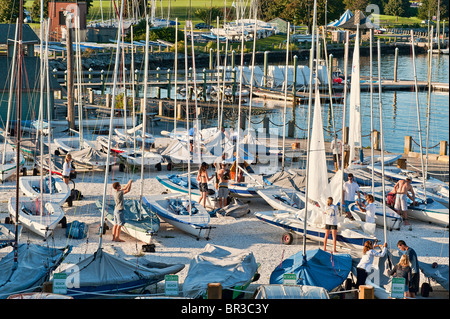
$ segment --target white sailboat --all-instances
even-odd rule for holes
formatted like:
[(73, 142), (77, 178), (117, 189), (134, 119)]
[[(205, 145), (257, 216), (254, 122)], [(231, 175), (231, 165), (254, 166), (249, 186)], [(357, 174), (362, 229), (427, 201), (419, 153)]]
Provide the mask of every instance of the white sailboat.
[[(135, 263), (107, 253), (102, 248), (102, 244), (105, 214), (106, 208), (106, 191), (108, 183), (108, 170), (106, 170), (102, 202), (99, 236), (99, 246), (96, 252), (72, 266), (62, 271), (71, 276), (77, 276), (77, 286), (68, 290), (68, 295), (78, 298), (88, 298), (97, 297), (101, 294), (112, 294), (124, 292), (137, 289), (142, 289), (149, 285), (156, 283), (164, 279), (165, 274), (172, 274), (177, 272), (184, 268), (184, 265), (169, 265), (162, 267), (148, 267), (144, 264), (136, 262)], [(124, 1), (121, 1), (120, 17), (117, 42), (114, 75), (113, 96), (115, 95), (120, 51), (120, 45)], [(114, 98), (110, 116), (109, 139), (110, 141), (113, 130), (114, 106)], [(109, 142), (107, 156), (107, 164), (109, 164), (111, 144)]]
[[(188, 170), (186, 178), (187, 180), (187, 194), (153, 195), (143, 197), (145, 202), (150, 208), (154, 212), (162, 219), (179, 229), (196, 237), (209, 239), (210, 232), (212, 227), (209, 226), (210, 216), (204, 207), (192, 199), (191, 168), (190, 161), (187, 161)], [(187, 125), (186, 134), (186, 141), (189, 137), (189, 101), (186, 95), (186, 121)], [(186, 74), (188, 73), (187, 52), (187, 46), (185, 46), (185, 68)], [(184, 34), (185, 32), (185, 43), (187, 43), (187, 30), (185, 25)], [(193, 62), (193, 69), (195, 70), (194, 52), (192, 52)], [(195, 76), (194, 78), (194, 91), (196, 88)], [(193, 40), (191, 28), (191, 39)], [(186, 81), (186, 87), (189, 85)], [(198, 101), (196, 96), (195, 101)]]

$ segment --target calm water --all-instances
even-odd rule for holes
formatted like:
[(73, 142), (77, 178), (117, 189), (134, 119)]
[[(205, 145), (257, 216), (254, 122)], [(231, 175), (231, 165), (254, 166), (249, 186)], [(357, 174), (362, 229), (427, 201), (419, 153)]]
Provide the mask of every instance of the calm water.
[[(383, 130), (385, 134), (385, 151), (404, 153), (404, 137), (410, 135), (419, 145), (419, 134), (415, 92), (411, 91), (388, 91), (382, 93)], [(433, 92), (431, 98), (431, 102), (429, 130), (429, 146), (431, 147), (443, 140), (449, 141), (449, 93)], [(363, 146), (370, 146), (369, 138), (371, 123), (370, 92), (362, 92), (361, 97)], [(432, 81), (449, 83), (449, 55), (442, 56), (439, 58), (433, 56)], [(398, 67), (398, 80), (413, 80), (413, 62), (411, 56), (399, 56)], [(296, 128), (295, 136), (299, 138), (305, 138), (307, 123), (307, 105), (299, 105), (296, 110), (296, 125), (301, 128)], [(427, 120), (426, 116), (427, 106), (427, 93), (422, 91), (419, 95), (419, 104), (422, 133), (422, 141), (424, 148), (426, 141), (426, 130)], [(328, 103), (322, 103), (323, 120), (325, 130), (324, 134), (327, 141), (331, 140), (333, 127), (332, 113)], [(381, 77), (392, 79), (394, 70), (394, 55), (382, 56), (381, 67)], [(427, 81), (427, 55), (417, 55), (416, 60), (416, 70), (418, 81)], [(374, 129), (380, 131), (378, 92), (373, 92), (373, 111), (374, 115), (373, 122)], [(342, 126), (343, 105), (333, 103), (336, 130), (340, 130)], [(279, 101), (277, 110), (271, 116), (271, 122), (278, 124), (282, 122), (283, 101)], [(361, 57), (361, 76), (370, 76), (369, 57)], [(373, 74), (375, 81), (378, 76), (378, 68), (376, 59), (373, 64)], [(288, 106), (287, 115), (287, 121), (292, 120), (292, 108)], [(440, 146), (430, 149), (430, 153), (438, 153)], [(252, 117), (252, 122), (256, 123), (263, 118), (259, 117)], [(413, 141), (413, 150), (419, 151), (419, 147)], [(281, 135), (282, 128), (271, 124), (271, 128), (278, 128)], [(347, 111), (346, 122), (348, 127), (348, 95), (347, 102)], [(343, 59), (338, 61), (339, 65), (343, 70)], [(255, 128), (262, 127), (262, 124), (254, 124)], [(351, 68), (351, 60), (348, 67)]]

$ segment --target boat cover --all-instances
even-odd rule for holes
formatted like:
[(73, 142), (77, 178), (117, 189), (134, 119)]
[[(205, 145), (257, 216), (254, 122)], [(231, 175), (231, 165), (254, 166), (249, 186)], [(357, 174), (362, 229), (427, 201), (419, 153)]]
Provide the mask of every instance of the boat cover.
[(192, 259), (189, 266), (189, 270), (183, 285), (183, 293), (184, 297), (199, 298), (207, 292), (208, 282), (221, 283), (223, 289), (232, 288), (236, 286), (244, 285), (251, 281), (258, 268), (254, 255), (251, 251), (243, 250), (222, 246), (208, 244), (204, 247), (203, 251)]
[[(178, 272), (185, 267), (183, 264), (179, 264), (171, 265), (165, 268), (146, 268), (143, 264), (136, 262), (132, 262), (111, 254), (104, 252), (100, 247), (95, 253), (76, 264), (64, 270), (72, 280), (78, 284), (80, 293), (93, 289), (106, 293), (111, 292), (117, 292), (119, 286), (126, 285), (128, 290), (134, 289), (146, 286), (163, 280), (166, 274), (173, 274)], [(68, 294), (76, 296), (76, 292), (77, 288), (72, 290), (68, 289)]]
[(224, 207), (215, 209), (213, 211), (209, 212), (211, 216), (223, 217), (228, 216), (236, 218), (241, 217), (249, 213), (250, 212), (249, 205), (244, 203), (237, 198), (232, 198), (232, 202), (228, 205)]
[(326, 289), (319, 287), (303, 285), (289, 285), (274, 284), (270, 285), (262, 285), (257, 288), (254, 299), (330, 299), (329, 295)]
[(18, 248), (18, 266), (14, 270), (14, 250), (0, 260), (0, 298), (4, 299), (10, 295), (34, 290), (46, 280), (47, 280), (51, 272), (59, 266), (63, 259), (71, 250), (70, 246), (60, 249), (37, 245), (29, 243), (30, 244), (20, 244)]
[(427, 263), (419, 261), (419, 266), (422, 271), (426, 277), (431, 278), (441, 285), (444, 288), (448, 291), (449, 291), (449, 265), (441, 264), (437, 264), (435, 268), (433, 268), (432, 264)]
[(92, 147), (86, 147), (81, 150), (73, 151), (71, 153), (72, 157), (75, 162), (79, 162), (85, 164), (89, 164), (94, 166), (99, 165), (104, 165), (106, 162), (107, 155), (104, 153), (97, 150)]
[(306, 251), (306, 259), (301, 251), (284, 260), (280, 265), (275, 268), (270, 277), (270, 284), (283, 284), (283, 275), (289, 273), (294, 273), (297, 277), (297, 284), (302, 285), (322, 287), (330, 291), (342, 284), (346, 279), (351, 271), (352, 263), (352, 257), (348, 254), (332, 254), (319, 249)]
[(0, 224), (0, 248), (6, 245), (10, 244), (15, 241), (15, 225), (13, 224)]
[[(133, 226), (138, 228), (147, 229), (148, 232), (155, 233), (159, 230), (160, 221), (156, 213), (152, 212), (148, 206), (143, 203), (142, 206), (142, 212), (140, 208), (141, 206), (139, 200), (133, 199), (125, 199), (124, 202), (124, 219), (125, 223), (129, 226)], [(111, 220), (113, 219), (114, 215), (115, 204), (113, 200), (106, 204), (106, 217)], [(102, 209), (102, 201), (97, 199), (96, 204), (97, 208), (101, 211)]]

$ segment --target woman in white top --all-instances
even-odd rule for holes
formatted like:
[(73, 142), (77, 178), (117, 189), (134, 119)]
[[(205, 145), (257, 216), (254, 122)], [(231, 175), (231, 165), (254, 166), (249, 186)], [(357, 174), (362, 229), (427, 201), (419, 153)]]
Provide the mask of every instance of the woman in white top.
[(336, 248), (337, 226), (338, 222), (337, 217), (339, 212), (336, 206), (337, 205), (333, 205), (333, 198), (329, 197), (327, 201), (327, 207), (325, 211), (324, 210), (324, 214), (326, 214), (326, 219), (325, 226), (326, 230), (324, 240), (324, 246), (323, 250), (326, 251), (327, 242), (329, 235), (331, 229), (333, 240), (333, 252), (336, 253)]
[[(387, 249), (387, 243), (384, 243), (384, 245), (378, 245), (374, 247), (372, 241), (366, 241), (363, 248), (363, 255), (360, 261), (357, 266), (357, 281), (356, 286), (358, 289), (360, 285), (364, 285), (367, 277), (372, 267), (374, 257), (384, 257), (386, 253)], [(379, 247), (382, 249), (381, 252), (374, 250), (375, 247)]]
[(375, 223), (375, 221), (376, 207), (374, 203), (374, 199), (373, 195), (369, 194), (368, 193), (365, 197), (367, 205), (366, 204), (357, 202), (358, 208), (359, 206), (360, 211), (365, 212), (366, 216), (366, 217), (365, 221), (369, 223)]
[(62, 177), (64, 181), (67, 185), (69, 184), (70, 176), (70, 174), (74, 172), (74, 170), (72, 164), (72, 158), (71, 154), (68, 153), (65, 158), (64, 162), (63, 167)]

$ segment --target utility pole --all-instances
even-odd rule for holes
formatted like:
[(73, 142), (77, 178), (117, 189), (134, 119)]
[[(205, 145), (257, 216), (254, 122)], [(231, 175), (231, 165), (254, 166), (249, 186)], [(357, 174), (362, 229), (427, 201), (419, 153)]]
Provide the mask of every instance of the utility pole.
[(66, 85), (67, 93), (67, 119), (69, 123), (69, 129), (75, 129), (74, 103), (74, 78), (73, 74), (74, 66), (73, 52), (72, 35), (72, 30), (73, 16), (70, 12), (66, 12), (66, 36), (67, 58), (67, 87)]

